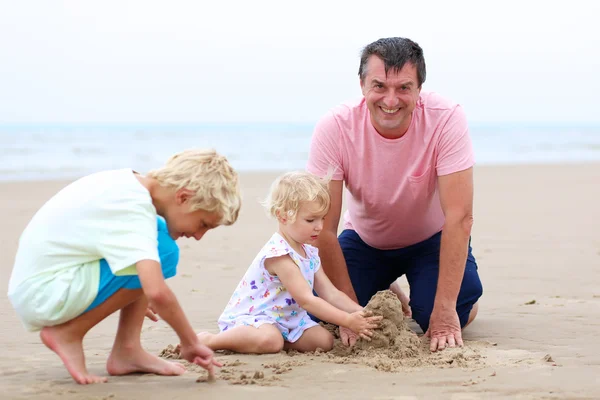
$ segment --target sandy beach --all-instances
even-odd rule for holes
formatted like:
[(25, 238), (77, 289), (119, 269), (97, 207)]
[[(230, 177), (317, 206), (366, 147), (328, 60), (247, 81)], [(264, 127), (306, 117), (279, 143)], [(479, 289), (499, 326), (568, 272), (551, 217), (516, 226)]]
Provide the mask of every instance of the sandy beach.
[[(219, 353), (218, 359), (225, 364), (214, 383), (196, 382), (205, 375), (199, 367), (189, 366), (187, 374), (177, 377), (163, 377), (148, 374), (109, 378), (109, 383), (85, 386), (75, 384), (57, 356), (41, 343), (37, 334), (26, 332), (5, 296), (20, 233), (38, 208), (68, 182), (20, 182), (0, 183), (0, 203), (6, 226), (0, 232), (0, 313), (1, 321), (0, 340), (3, 356), (0, 360), (0, 399), (241, 399), (245, 398), (276, 399), (336, 398), (345, 399), (463, 399), (513, 398), (526, 399), (600, 399), (600, 234), (596, 231), (600, 220), (600, 163), (576, 165), (497, 166), (477, 166), (475, 172), (475, 220), (472, 243), (484, 287), (478, 318), (464, 331), (465, 347), (420, 357), (428, 362), (413, 363), (365, 357), (345, 357), (328, 354), (280, 354), (256, 356)], [(239, 221), (231, 227), (222, 227), (210, 232), (200, 242), (180, 239), (181, 256), (177, 276), (169, 281), (196, 330), (217, 332), (216, 320), (251, 260), (275, 229), (275, 222), (268, 219), (258, 203), (277, 173), (242, 173), (244, 203)], [(117, 315), (112, 315), (89, 333), (84, 343), (90, 372), (106, 375), (105, 364), (116, 331)], [(150, 352), (158, 354), (169, 345), (177, 343), (177, 337), (166, 323), (146, 320), (141, 341)], [(420, 336), (422, 332), (413, 321), (407, 325)], [(407, 288), (406, 280), (401, 278), (402, 287)]]

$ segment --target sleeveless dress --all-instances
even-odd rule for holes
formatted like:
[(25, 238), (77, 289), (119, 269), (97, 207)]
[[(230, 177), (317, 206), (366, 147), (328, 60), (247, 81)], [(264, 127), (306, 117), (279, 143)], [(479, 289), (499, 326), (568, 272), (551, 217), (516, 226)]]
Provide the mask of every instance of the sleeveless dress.
[(279, 233), (275, 233), (257, 255), (234, 292), (225, 309), (217, 321), (221, 332), (237, 326), (251, 326), (258, 327), (266, 323), (271, 324), (278, 328), (285, 340), (292, 343), (298, 340), (305, 330), (318, 324), (311, 319), (306, 310), (302, 309), (290, 295), (277, 276), (273, 276), (266, 270), (264, 263), (267, 258), (279, 257), (288, 254), (298, 267), (304, 278), (312, 290), (314, 286), (314, 277), (316, 272), (320, 267), (320, 261), (317, 248), (309, 245), (302, 245), (307, 257), (303, 257), (295, 251)]

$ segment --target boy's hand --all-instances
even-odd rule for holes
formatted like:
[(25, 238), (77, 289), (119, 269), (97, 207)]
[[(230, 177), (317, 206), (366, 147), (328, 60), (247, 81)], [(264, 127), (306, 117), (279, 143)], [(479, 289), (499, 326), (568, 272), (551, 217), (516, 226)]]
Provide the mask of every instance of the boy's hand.
[(195, 342), (194, 344), (186, 345), (188, 346), (181, 345), (180, 356), (189, 362), (199, 365), (207, 370), (209, 375), (209, 379), (214, 380), (214, 367), (222, 367), (222, 364), (215, 359), (213, 351), (205, 345)]
[(370, 316), (370, 314), (366, 314), (364, 310), (360, 310), (350, 314), (349, 319), (348, 328), (350, 329), (362, 338), (370, 342), (371, 337), (373, 333), (372, 329), (379, 328), (379, 321), (384, 317), (380, 316)]
[(155, 322), (156, 322), (159, 320), (158, 316), (155, 311), (151, 306), (148, 306), (145, 316), (151, 320)]

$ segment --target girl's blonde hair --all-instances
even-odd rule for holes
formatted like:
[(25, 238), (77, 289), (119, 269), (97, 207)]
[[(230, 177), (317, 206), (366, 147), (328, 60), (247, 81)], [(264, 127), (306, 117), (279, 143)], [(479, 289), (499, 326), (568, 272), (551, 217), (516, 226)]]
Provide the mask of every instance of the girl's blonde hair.
[(269, 194), (267, 198), (263, 203), (269, 214), (275, 218), (282, 217), (286, 218), (293, 223), (303, 202), (316, 202), (319, 206), (318, 212), (328, 213), (330, 205), (330, 194), (328, 189), (329, 177), (321, 178), (307, 172), (301, 171), (289, 172), (277, 178), (273, 183)]
[(161, 186), (168, 187), (179, 190), (184, 188), (193, 192), (190, 210), (194, 211), (200, 209), (212, 213), (216, 213), (221, 216), (220, 225), (231, 225), (237, 220), (241, 204), (241, 197), (237, 174), (225, 157), (219, 154), (213, 149), (189, 149), (176, 154), (170, 157), (163, 167), (151, 171), (146, 175), (157, 180)]

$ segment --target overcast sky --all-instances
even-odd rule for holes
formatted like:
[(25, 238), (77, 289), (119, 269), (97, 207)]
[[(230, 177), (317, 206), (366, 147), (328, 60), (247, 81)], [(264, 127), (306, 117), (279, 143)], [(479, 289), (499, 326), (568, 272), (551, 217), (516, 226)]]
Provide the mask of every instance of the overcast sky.
[(463, 104), (471, 122), (600, 123), (600, 6), (598, 1), (428, 1), (311, 1), (209, 0), (205, 1), (93, 0), (54, 1), (0, 0), (0, 123), (92, 122), (113, 123), (171, 123), (268, 121), (312, 123), (338, 103), (360, 95), (357, 73), (361, 47), (383, 36), (406, 36), (423, 46), (428, 70), (424, 90), (436, 91)]

